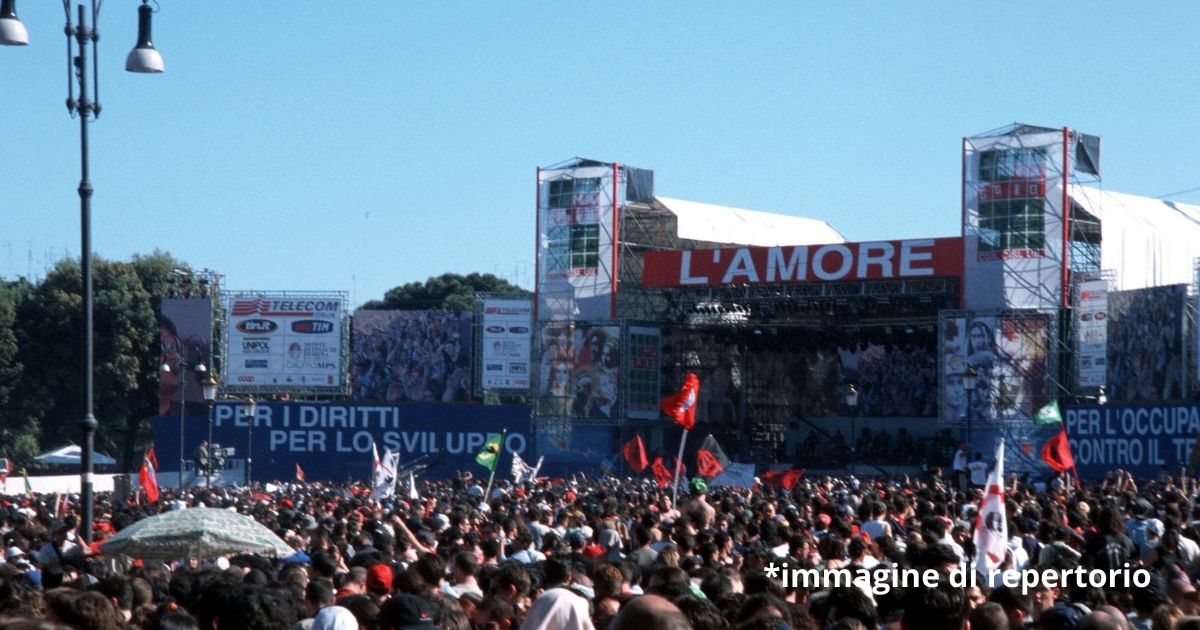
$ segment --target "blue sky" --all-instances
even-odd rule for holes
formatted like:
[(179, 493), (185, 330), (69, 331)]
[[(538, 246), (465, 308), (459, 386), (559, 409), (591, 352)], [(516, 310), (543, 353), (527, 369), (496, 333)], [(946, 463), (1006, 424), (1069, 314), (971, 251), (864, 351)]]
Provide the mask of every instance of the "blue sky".
[[(95, 251), (110, 259), (162, 249), (193, 264), (223, 272), (227, 289), (348, 290), (354, 304), (381, 297), (387, 288), (446, 272), (489, 272), (533, 286), (535, 169), (578, 155), (653, 169), (659, 195), (825, 219), (852, 241), (959, 234), (961, 139), (1017, 121), (1102, 135), (1104, 187), (1151, 197), (1200, 187), (1197, 61), (1200, 57), (1200, 3), (993, 3), (441, 2), (162, 0), (153, 31), (168, 71), (158, 77), (125, 73), (122, 61), (136, 39), (136, 1), (106, 0), (100, 20), (101, 118), (91, 128)], [(0, 48), (0, 277), (41, 276), (48, 264), (79, 251), (79, 130), (64, 108), (66, 77), (62, 9), (54, 0), (18, 0), (32, 45)], [(1200, 204), (1200, 189), (1171, 199)]]

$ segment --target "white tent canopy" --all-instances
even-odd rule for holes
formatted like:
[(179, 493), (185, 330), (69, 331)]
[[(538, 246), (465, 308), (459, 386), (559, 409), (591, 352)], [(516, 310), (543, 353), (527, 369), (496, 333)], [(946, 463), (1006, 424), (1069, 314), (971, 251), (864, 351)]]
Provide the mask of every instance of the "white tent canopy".
[(714, 243), (754, 246), (809, 245), (845, 242), (845, 238), (825, 221), (789, 215), (715, 205), (656, 196), (655, 201), (678, 218), (678, 238)]
[[(56, 465), (80, 465), (82, 450), (80, 446), (74, 445), (67, 445), (40, 455), (34, 458), (36, 461), (43, 464)], [(92, 459), (94, 464), (105, 465), (111, 465), (116, 464), (116, 460), (104, 454), (94, 451)]]

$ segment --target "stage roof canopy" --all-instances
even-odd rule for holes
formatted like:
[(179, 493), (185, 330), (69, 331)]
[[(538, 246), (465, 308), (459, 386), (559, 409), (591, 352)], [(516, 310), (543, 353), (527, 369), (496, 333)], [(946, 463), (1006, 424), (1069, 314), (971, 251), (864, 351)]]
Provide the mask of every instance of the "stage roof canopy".
[(656, 196), (655, 201), (678, 218), (678, 238), (715, 243), (758, 246), (804, 245), (838, 243), (845, 242), (845, 238), (825, 221), (788, 215), (736, 208)]

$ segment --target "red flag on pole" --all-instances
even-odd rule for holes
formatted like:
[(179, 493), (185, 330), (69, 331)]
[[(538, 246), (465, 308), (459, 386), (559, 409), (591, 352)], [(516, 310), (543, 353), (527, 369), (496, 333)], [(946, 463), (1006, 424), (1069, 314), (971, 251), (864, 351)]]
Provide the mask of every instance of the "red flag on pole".
[(642, 438), (638, 435), (624, 445), (623, 450), (624, 457), (631, 469), (640, 474), (649, 464)]
[(156, 459), (153, 447), (144, 455), (142, 464), (139, 472), (139, 480), (146, 493), (147, 501), (151, 503), (157, 503), (159, 499), (159, 489), (156, 476)]
[(297, 462), (295, 465), (295, 480), (301, 482), (305, 482), (305, 474), (303, 470)]
[(677, 393), (662, 399), (660, 406), (663, 412), (686, 430), (691, 430), (695, 424), (695, 411), (700, 383), (698, 376), (690, 372), (685, 375), (684, 384)]
[(1064, 429), (1050, 439), (1043, 445), (1041, 453), (1043, 460), (1053, 469), (1059, 473), (1075, 467), (1075, 462), (1070, 447), (1067, 434)]

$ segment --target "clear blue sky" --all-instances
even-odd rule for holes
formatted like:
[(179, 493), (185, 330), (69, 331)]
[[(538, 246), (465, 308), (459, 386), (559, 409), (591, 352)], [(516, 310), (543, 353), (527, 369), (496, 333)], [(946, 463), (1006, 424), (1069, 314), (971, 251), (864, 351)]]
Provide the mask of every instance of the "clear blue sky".
[[(106, 0), (101, 17), (101, 118), (93, 126), (94, 248), (102, 257), (121, 259), (160, 248), (197, 266), (221, 271), (230, 289), (345, 290), (354, 303), (381, 297), (387, 288), (446, 272), (491, 272), (532, 287), (536, 168), (578, 155), (654, 169), (659, 195), (824, 219), (852, 240), (957, 235), (960, 215), (960, 139), (1017, 121), (1102, 135), (1104, 187), (1153, 197), (1200, 186), (1200, 82), (1200, 3), (986, 3), (456, 2), (163, 0), (153, 30), (168, 71), (159, 77), (125, 73), (122, 62), (136, 35), (136, 0)], [(19, 0), (17, 9), (33, 41), (25, 48), (0, 47), (0, 277), (40, 276), (50, 262), (78, 253), (78, 124), (67, 117), (64, 16), (57, 0)], [(1200, 204), (1199, 190), (1172, 199)]]

